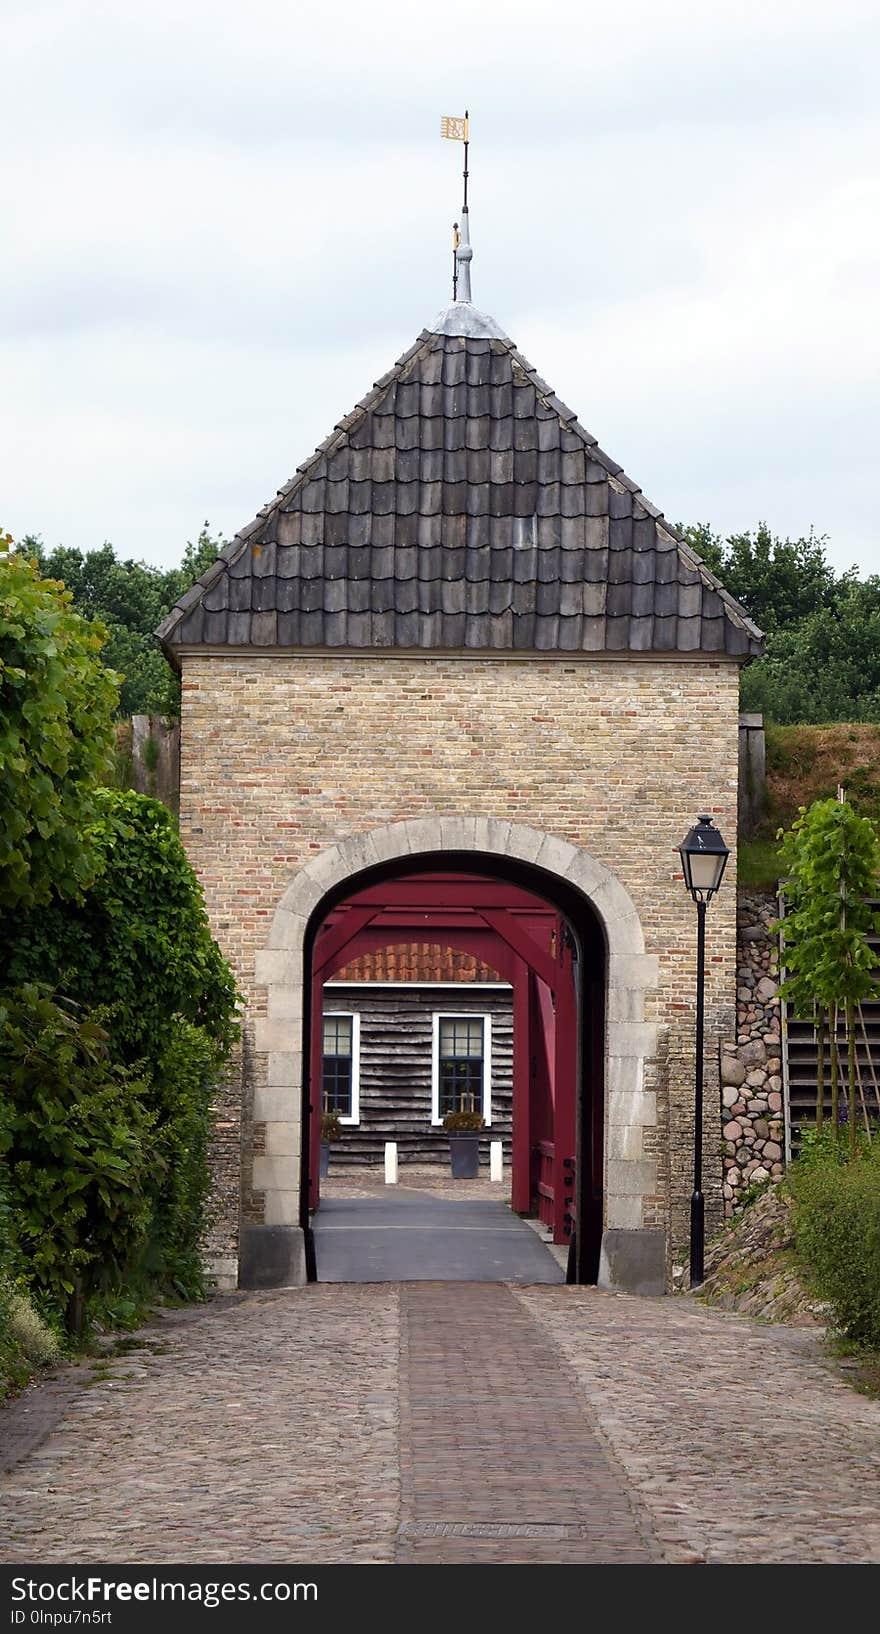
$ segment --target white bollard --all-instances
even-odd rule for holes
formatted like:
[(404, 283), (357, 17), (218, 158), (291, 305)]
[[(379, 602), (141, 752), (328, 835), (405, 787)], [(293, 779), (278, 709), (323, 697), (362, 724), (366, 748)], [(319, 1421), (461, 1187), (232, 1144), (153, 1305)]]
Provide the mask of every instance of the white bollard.
[(396, 1185), (398, 1181), (398, 1155), (396, 1142), (385, 1142), (384, 1161), (385, 1185)]
[(501, 1140), (492, 1140), (490, 1144), (490, 1182), (501, 1182), (503, 1177), (503, 1145)]

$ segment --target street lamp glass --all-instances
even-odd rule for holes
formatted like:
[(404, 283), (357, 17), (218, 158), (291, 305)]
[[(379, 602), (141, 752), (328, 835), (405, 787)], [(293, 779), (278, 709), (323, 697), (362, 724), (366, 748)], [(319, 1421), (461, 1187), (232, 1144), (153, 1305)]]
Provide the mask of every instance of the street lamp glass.
[(694, 899), (708, 901), (719, 888), (729, 853), (721, 835), (708, 816), (700, 816), (696, 825), (692, 827), (679, 848), (685, 882)]

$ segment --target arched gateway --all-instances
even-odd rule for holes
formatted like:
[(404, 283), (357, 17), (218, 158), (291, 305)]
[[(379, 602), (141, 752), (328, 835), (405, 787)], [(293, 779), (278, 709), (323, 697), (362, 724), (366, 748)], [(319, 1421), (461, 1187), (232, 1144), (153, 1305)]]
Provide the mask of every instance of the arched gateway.
[(262, 1285), (305, 1281), (306, 1276), (301, 1161), (305, 1146), (303, 1092), (308, 1062), (307, 1007), (310, 941), (332, 901), (401, 862), (428, 867), (447, 858), (522, 869), (558, 903), (576, 911), (578, 899), (598, 917), (605, 944), (606, 995), (603, 1011), (608, 1018), (600, 1054), (604, 1069), (605, 1152), (611, 1155), (605, 1173), (602, 1278), (661, 1291), (665, 1272), (664, 1233), (645, 1222), (645, 1201), (657, 1196), (658, 1158), (649, 1154), (658, 1126), (656, 1092), (645, 1088), (645, 1065), (657, 1057), (658, 1025), (644, 1020), (646, 994), (658, 985), (658, 959), (645, 953), (640, 919), (626, 890), (607, 868), (570, 843), (527, 826), (492, 817), (446, 817), (408, 820), (357, 835), (320, 853), (295, 876), (275, 912), (267, 948), (256, 956), (256, 983), (266, 990), (267, 1016), (256, 1024), (255, 1049), (264, 1062), (264, 1084), (254, 1092), (254, 1121), (265, 1126), (265, 1154), (254, 1159), (254, 1184), (265, 1196), (264, 1223), (245, 1227), (243, 1249), (245, 1280)]
[[(203, 884), (213, 927), (246, 996), (241, 1069), (218, 1101), (211, 1265), (220, 1280), (292, 1281), (305, 1274), (301, 1190), (304, 982), (316, 927), (337, 896), (411, 858), (479, 860), (481, 867), (525, 868), (552, 900), (595, 915), (605, 941), (603, 1276), (623, 1287), (660, 1286), (672, 1243), (686, 1239), (693, 1158), (694, 917), (673, 850), (699, 811), (711, 812), (730, 842), (736, 836), (739, 667), (762, 650), (761, 634), (684, 541), (546, 384), (495, 322), (464, 299), (445, 309), (181, 600), (158, 634), (182, 676), (181, 833)], [(717, 1039), (731, 1033), (735, 998), (735, 895), (731, 889), (716, 899), (707, 973), (704, 1182), (709, 1220), (720, 1211)]]

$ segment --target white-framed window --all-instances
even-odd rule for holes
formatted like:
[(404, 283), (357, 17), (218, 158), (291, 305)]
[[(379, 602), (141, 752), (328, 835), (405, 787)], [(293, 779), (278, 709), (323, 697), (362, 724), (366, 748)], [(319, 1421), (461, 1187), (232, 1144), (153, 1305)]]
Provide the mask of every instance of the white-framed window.
[(338, 1113), (341, 1124), (351, 1125), (359, 1123), (360, 1017), (357, 1012), (324, 1012), (323, 1026), (322, 1111)]
[(465, 1013), (433, 1013), (432, 1022), (432, 1124), (440, 1125), (448, 1111), (473, 1110), (481, 1113), (487, 1126), (491, 1124), (491, 1015)]

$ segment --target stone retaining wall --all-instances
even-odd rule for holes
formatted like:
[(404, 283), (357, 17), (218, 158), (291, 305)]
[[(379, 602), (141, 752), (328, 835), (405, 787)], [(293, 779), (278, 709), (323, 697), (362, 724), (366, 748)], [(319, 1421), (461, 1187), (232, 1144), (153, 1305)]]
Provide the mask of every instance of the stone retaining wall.
[(783, 1176), (785, 1159), (781, 1027), (781, 1011), (778, 993), (778, 939), (768, 929), (778, 912), (775, 897), (761, 893), (741, 892), (737, 899), (737, 1038), (724, 1040), (721, 1046), (721, 1076), (723, 1159), (723, 1191), (725, 1216), (733, 1215), (749, 1187)]

